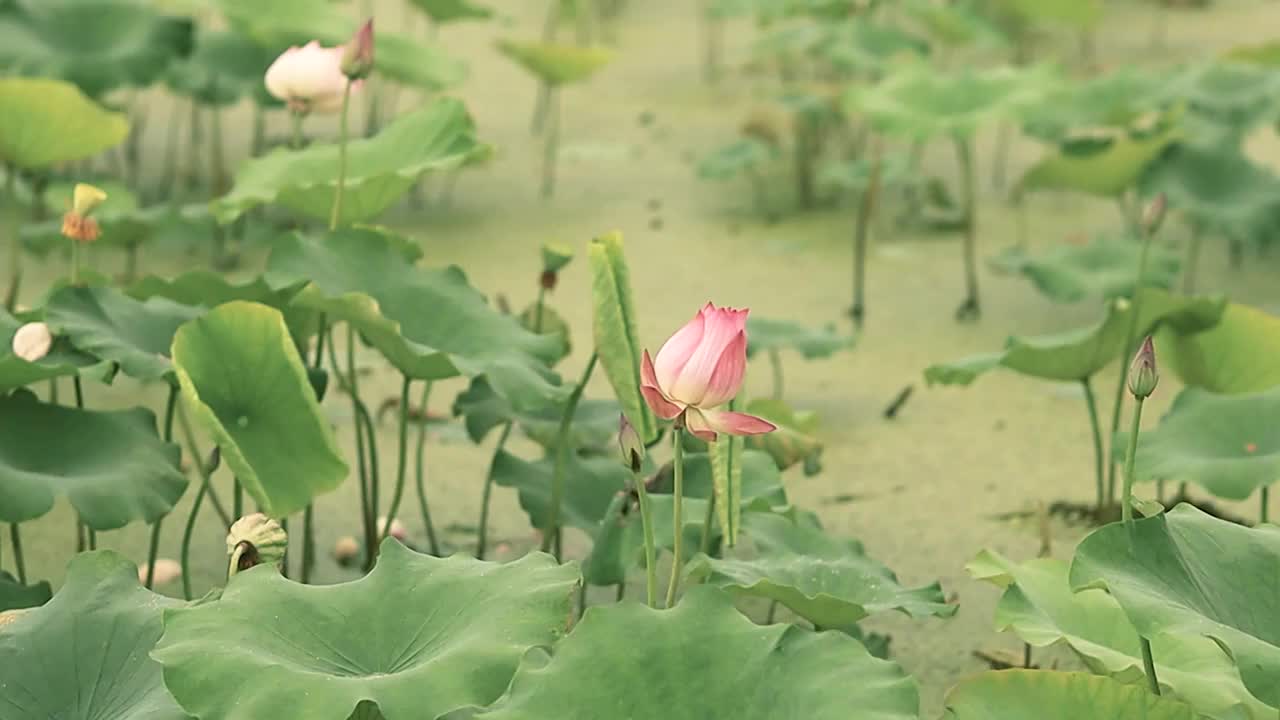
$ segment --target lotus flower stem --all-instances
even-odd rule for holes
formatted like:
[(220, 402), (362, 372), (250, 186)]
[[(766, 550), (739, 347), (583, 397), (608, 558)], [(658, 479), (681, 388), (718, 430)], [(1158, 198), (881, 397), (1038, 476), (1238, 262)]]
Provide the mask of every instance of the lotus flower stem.
[(290, 149), (294, 150), (298, 150), (302, 149), (305, 143), (305, 137), (303, 127), (303, 122), (305, 118), (305, 113), (290, 111), (291, 126)]
[(349, 130), (349, 118), (351, 87), (351, 83), (349, 79), (345, 85), (339, 119), (339, 159), (337, 185), (332, 206), (329, 227), (331, 231), (337, 228), (341, 220), (342, 205), (345, 186), (347, 163), (347, 149)]
[(871, 142), (872, 166), (867, 186), (861, 194), (858, 212), (855, 222), (854, 241), (853, 304), (849, 311), (856, 327), (861, 328), (865, 312), (866, 255), (870, 225), (877, 207), (881, 172), (881, 147), (878, 138), (873, 138)]
[(682, 565), (683, 543), (683, 520), (682, 516), (683, 492), (683, 430), (678, 423), (672, 430), (673, 448), (673, 557), (669, 582), (665, 602), (665, 608), (674, 607)]
[(956, 314), (957, 320), (963, 321), (977, 318), (980, 314), (980, 309), (976, 253), (977, 227), (976, 179), (972, 153), (971, 139), (957, 134), (954, 139), (954, 144), (961, 175), (961, 183), (964, 218), (964, 235), (963, 251), (966, 288), (966, 299), (958, 309)]
[[(152, 525), (148, 551), (148, 561), (145, 587), (149, 589), (153, 588), (155, 567), (157, 559), (161, 529), (164, 517), (160, 516)], [(167, 400), (164, 423), (163, 439), (165, 443), (172, 443), (174, 415), (176, 407), (178, 387), (171, 384)]]
[(569, 453), (575, 451), (571, 446), (570, 431), (577, 407), (598, 361), (598, 354), (593, 352), (579, 382), (574, 388), (568, 398), (560, 420), (557, 436), (555, 461), (552, 479), (550, 521), (542, 542), (542, 552), (548, 552), (554, 540), (554, 555), (558, 562), (562, 557), (562, 535), (561, 520), (565, 478)]
[(1126, 455), (1124, 484), (1122, 500), (1122, 519), (1128, 531), (1131, 543), (1136, 544), (1136, 527), (1133, 516), (1132, 501), (1132, 489), (1135, 478), (1135, 459), (1141, 420), (1144, 398), (1136, 397), (1133, 418)]
[[(184, 531), (180, 553), (180, 561), (182, 568), (182, 576), (184, 599), (191, 601), (192, 595), (189, 566), (190, 545), (196, 519), (206, 494), (208, 484), (202, 484), (198, 489), (188, 516)], [(197, 458), (196, 463), (203, 462)]]
[(535, 334), (541, 334), (543, 325), (546, 288), (540, 285), (537, 295), (532, 331)]
[[(646, 601), (648, 606), (656, 609), (658, 600), (657, 596), (658, 588), (656, 556), (656, 545), (652, 514), (652, 509), (643, 473), (636, 471), (633, 475), (633, 481), (636, 489), (642, 524), (646, 575)], [(626, 583), (622, 583), (619, 588), (624, 588)]]
[(1091, 427), (1094, 449), (1095, 480), (1096, 480), (1095, 508), (1100, 516), (1106, 504), (1104, 462), (1104, 449), (1095, 394), (1089, 377), (1084, 377), (1081, 382)]
[(26, 584), (26, 577), (25, 561), (21, 541), (19, 523), (10, 523), (10, 538), (13, 551), (17, 578), (19, 583)]
[(396, 483), (393, 492), (390, 506), (386, 514), (386, 520), (382, 529), (379, 534), (379, 541), (389, 535), (392, 523), (396, 517), (401, 503), (407, 470), (408, 458), (408, 434), (409, 392), (412, 381), (409, 376), (405, 374), (402, 384), (398, 422), (398, 455)]
[[(707, 509), (704, 518), (699, 550), (704, 554), (710, 554), (712, 533), (712, 524), (715, 518), (716, 506), (716, 497), (714, 492), (708, 497), (707, 504)], [(723, 442), (732, 442), (727, 437), (720, 440)]]
[(1260, 488), (1260, 523), (1269, 523), (1269, 508), (1270, 500), (1269, 498), (1270, 490), (1269, 486), (1264, 486)]
[(233, 480), (233, 506), (232, 515), (236, 518), (244, 517), (244, 496), (243, 485), (237, 476)]
[(503, 452), (512, 430), (513, 423), (508, 421), (503, 427), (493, 453), (493, 458), (483, 486), (480, 516), (477, 533), (477, 544), (476, 557), (482, 560), (486, 557), (487, 541), (487, 532), (494, 475), (493, 465), (499, 456)]
[(430, 512), (425, 489), (425, 452), (427, 403), (433, 386), (432, 382), (427, 382), (423, 389), (420, 404), (423, 420), (418, 426), (416, 450), (416, 487), (419, 507), (428, 541), (428, 546), (431, 554), (439, 556), (441, 551)]
[[(1138, 334), (1141, 315), (1144, 282), (1147, 270), (1150, 247), (1154, 232), (1142, 232), (1141, 247), (1130, 310), (1130, 318), (1121, 352), (1121, 358), (1129, 358), (1136, 351), (1139, 340)], [(1124, 393), (1129, 370), (1128, 365), (1123, 359), (1120, 364), (1113, 406), (1109, 437), (1114, 437), (1119, 429), (1124, 401)], [(1115, 482), (1116, 464), (1113, 460), (1109, 465), (1107, 488), (1107, 501), (1112, 502), (1115, 497)]]
[(554, 194), (560, 137), (561, 113), (560, 89), (552, 88), (550, 92), (548, 114), (549, 118), (544, 144), (541, 193), (544, 198), (549, 198)]

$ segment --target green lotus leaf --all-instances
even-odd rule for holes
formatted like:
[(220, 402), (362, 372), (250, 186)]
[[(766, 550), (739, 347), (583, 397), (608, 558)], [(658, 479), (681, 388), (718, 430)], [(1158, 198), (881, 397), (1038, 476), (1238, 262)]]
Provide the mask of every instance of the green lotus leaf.
[(1175, 124), (1148, 136), (1135, 137), (1120, 133), (1095, 152), (1082, 152), (1060, 149), (1046, 155), (1024, 174), (1018, 185), (1024, 190), (1057, 190), (1077, 192), (1105, 197), (1118, 197), (1134, 188), (1148, 168), (1174, 143), (1180, 139), (1182, 130)]
[(1002, 116), (1015, 116), (1042, 97), (1056, 82), (1044, 67), (1025, 70), (1002, 67), (979, 71), (970, 69), (946, 75), (921, 66), (911, 66), (896, 72), (874, 87), (852, 89), (845, 100), (852, 110), (868, 115), (882, 129), (921, 139), (947, 134), (970, 136), (987, 121)]
[[(217, 0), (221, 10), (233, 29), (251, 38), (263, 47), (278, 51), (289, 46), (300, 46), (315, 40), (326, 46), (343, 45), (351, 39), (357, 27), (357, 19), (325, 0), (274, 0), (267, 4), (252, 0)], [(460, 82), (465, 76), (465, 66), (436, 48), (423, 44), (415, 38), (379, 27), (375, 35), (375, 71), (393, 80), (431, 90), (439, 90)]]
[[(441, 99), (395, 119), (373, 138), (353, 140), (348, 145), (348, 167), (343, 198), (343, 221), (349, 223), (371, 219), (395, 204), (425, 172), (457, 168), (485, 149), (475, 140), (473, 123), (461, 101)], [(283, 149), (244, 162), (238, 170), (232, 190), (212, 205), (219, 222), (228, 223), (259, 204), (275, 203), (312, 217), (328, 219), (337, 186), (340, 147), (335, 144), (317, 144), (296, 152)]]
[[(615, 449), (621, 409), (618, 403), (611, 399), (582, 399), (575, 410), (570, 429), (570, 442), (572, 447), (590, 449), (604, 448), (611, 457)], [(516, 418), (529, 438), (550, 451), (557, 442), (562, 409), (554, 406), (549, 406)]]
[(812, 53), (820, 47), (830, 42), (832, 38), (832, 27), (826, 24), (810, 23), (793, 23), (774, 27), (753, 42), (751, 51), (754, 56), (773, 59), (786, 56), (800, 56)]
[(998, 0), (993, 4), (995, 9), (1013, 14), (1027, 22), (1050, 26), (1066, 26), (1079, 30), (1087, 30), (1099, 24), (1104, 14), (1103, 0)]
[(409, 0), (412, 4), (430, 17), (434, 23), (446, 23), (465, 20), (484, 19), (491, 17), (493, 13), (492, 9), (467, 0)]
[(774, 423), (777, 429), (770, 433), (746, 438), (747, 447), (765, 451), (773, 458), (780, 470), (785, 470), (798, 463), (805, 463), (807, 468), (820, 458), (824, 445), (823, 441), (817, 436), (818, 416), (811, 412), (798, 412), (783, 401), (765, 398), (750, 401), (745, 411)]
[(48, 602), (52, 596), (51, 586), (47, 581), (28, 586), (20, 583), (9, 573), (0, 570), (0, 613), (14, 610), (38, 607)]
[(593, 337), (601, 367), (615, 393), (624, 413), (646, 443), (656, 439), (659, 433), (657, 422), (640, 391), (640, 366), (642, 351), (638, 338), (637, 318), (621, 234), (615, 232), (593, 239), (588, 248), (588, 261), (592, 277)]
[(747, 322), (748, 350), (748, 358), (761, 351), (771, 351), (785, 349), (794, 349), (807, 359), (814, 359), (828, 357), (838, 351), (852, 347), (854, 343), (854, 336), (838, 334), (833, 325), (815, 329), (790, 321), (758, 317), (750, 317)]
[(743, 138), (724, 145), (710, 153), (700, 161), (697, 170), (699, 177), (711, 180), (727, 180), (752, 171), (777, 157), (777, 150), (774, 146), (754, 138)]
[(1230, 62), (1240, 62), (1272, 67), (1280, 67), (1280, 41), (1271, 41), (1255, 45), (1237, 46), (1226, 53), (1225, 59)]
[[(1031, 255), (1021, 248), (1012, 247), (991, 260), (991, 265), (1001, 271), (1025, 275), (1041, 293), (1055, 302), (1072, 303), (1089, 298), (1109, 300), (1113, 298), (1131, 296), (1136, 285), (1141, 243), (1131, 238), (1101, 235), (1086, 244), (1060, 243), (1038, 256)], [(1150, 249), (1143, 286), (1170, 289), (1177, 279), (1181, 265), (1179, 255), (1159, 245)]]
[[(560, 511), (560, 525), (566, 527), (574, 527), (590, 533), (595, 531), (605, 514), (614, 496), (623, 490), (630, 477), (630, 472), (613, 453), (605, 457), (584, 457), (570, 451), (567, 455), (563, 501)], [(536, 462), (526, 461), (506, 451), (495, 454), (490, 472), (494, 482), (500, 486), (516, 488), (519, 492), (519, 503), (529, 516), (533, 528), (546, 531), (551, 527), (552, 482), (554, 471), (554, 451)]]
[(261, 567), (236, 575), (216, 602), (165, 613), (165, 633), (153, 655), (164, 667), (165, 684), (188, 713), (207, 720), (234, 720), (271, 717), (347, 718), (361, 702), (374, 703), (384, 717), (438, 717), (461, 707), (490, 705), (506, 689), (521, 657), (532, 647), (549, 645), (563, 635), (570, 612), (570, 597), (580, 578), (572, 565), (556, 565), (547, 555), (533, 554), (508, 564), (487, 563), (459, 555), (445, 559), (416, 554), (390, 538), (384, 542), (373, 572), (357, 581), (324, 587), (299, 584), (283, 578), (273, 568)]
[(585, 81), (612, 60), (613, 54), (611, 50), (601, 47), (587, 47), (554, 43), (532, 43), (501, 40), (497, 43), (499, 51), (524, 68), (540, 80), (552, 86), (561, 86)]
[(1122, 524), (1114, 523), (1094, 531), (1078, 546), (1069, 577), (1074, 589), (1104, 588), (1116, 599), (1142, 637), (1168, 633), (1208, 636), (1224, 648), (1234, 659), (1246, 688), (1255, 698), (1274, 708), (1280, 708), (1280, 595), (1272, 592), (1280, 565), (1280, 527), (1269, 524), (1250, 529), (1212, 517), (1184, 503), (1168, 513), (1136, 521), (1132, 537)]
[(317, 495), (337, 488), (349, 471), (340, 454), (332, 429), (320, 408), (302, 361), (279, 311), (253, 302), (233, 301), (181, 326), (173, 339), (171, 355), (184, 398), (199, 423), (213, 436), (227, 465), (266, 515), (279, 518), (301, 510)]
[[(149, 238), (160, 219), (172, 215), (172, 210), (166, 205), (143, 210), (139, 208), (137, 196), (122, 181), (95, 181), (95, 186), (107, 193), (107, 199), (93, 212), (102, 233), (95, 242), (96, 247), (107, 246), (125, 248), (138, 245)], [(23, 224), (20, 233), (24, 249), (41, 257), (47, 256), (50, 252), (59, 251), (70, 254), (70, 242), (61, 232), (61, 217), (41, 222), (28, 222)], [(74, 183), (56, 182), (49, 185), (45, 192), (46, 204), (56, 208), (69, 206), (74, 190)]]
[[(1069, 564), (1052, 558), (1034, 559), (1019, 565), (986, 550), (969, 567), (979, 577), (1006, 588), (996, 608), (995, 621), (997, 631), (1013, 631), (1025, 642), (1040, 648), (1063, 643), (1072, 649), (1093, 673), (1109, 676), (1125, 684), (1145, 684), (1140, 638), (1117, 602), (1106, 592), (1094, 589), (1073, 593), (1068, 578)], [(1200, 635), (1162, 634), (1150, 638), (1158, 677), (1167, 694), (1171, 692), (1205, 716), (1217, 720), (1235, 720), (1242, 717), (1263, 719), (1275, 714), (1246, 691), (1234, 662), (1214, 641)]]
[(234, 281), (219, 273), (205, 270), (193, 270), (170, 279), (153, 276), (143, 277), (126, 290), (130, 297), (144, 301), (153, 298), (163, 298), (185, 305), (210, 309), (235, 300), (249, 301), (275, 308), (282, 313), (296, 343), (302, 344), (316, 332), (317, 312), (291, 303), (304, 286), (304, 281), (278, 288), (272, 287), (261, 275), (245, 281)]
[[(614, 496), (594, 532), (594, 543), (591, 555), (584, 563), (584, 575), (592, 585), (611, 585), (624, 581), (629, 571), (643, 561), (643, 537), (639, 511), (633, 504), (630, 496)], [(742, 475), (739, 514), (774, 511), (788, 504), (778, 467), (766, 453), (746, 449), (741, 456)], [(707, 498), (712, 497), (714, 484), (712, 464), (708, 453), (686, 453), (682, 523), (687, 555), (692, 556), (700, 545), (702, 528), (707, 510)], [(671, 466), (666, 466), (650, 491), (655, 538), (658, 547), (671, 551), (674, 537), (673, 514), (673, 496), (671, 492)], [(712, 532), (718, 538), (721, 529), (718, 523), (713, 523)]]
[(56, 80), (11, 77), (0, 79), (0, 160), (23, 169), (36, 170), (67, 162), (85, 159), (122, 142), (128, 133), (128, 124), (123, 114), (108, 111), (92, 101), (72, 84)]
[(1280, 318), (1256, 308), (1231, 302), (1217, 324), (1197, 333), (1162, 332), (1158, 338), (1161, 348), (1160, 363), (1173, 369), (1185, 384), (1203, 388), (1212, 392), (1230, 394), (1262, 391), (1280, 384), (1280, 366), (1262, 359), (1280, 356)]
[(1176, 700), (1154, 695), (1141, 685), (1124, 684), (1110, 678), (1080, 673), (1021, 670), (1007, 670), (984, 673), (964, 680), (947, 694), (945, 720), (1024, 720), (1031, 717), (1040, 720), (1184, 720), (1197, 720), (1197, 713), (1189, 706)]
[(552, 361), (553, 365), (568, 356), (572, 350), (571, 334), (568, 322), (553, 308), (544, 302), (541, 306), (535, 301), (516, 317), (522, 327), (531, 332), (554, 338), (558, 341), (559, 347), (555, 357)]
[(841, 69), (857, 71), (866, 70), (881, 70), (902, 58), (926, 58), (931, 50), (927, 41), (903, 29), (868, 19), (833, 28), (832, 42), (821, 49), (828, 60)]
[(916, 589), (904, 588), (888, 568), (867, 556), (862, 544), (856, 541), (829, 537), (816, 523), (795, 522), (783, 516), (767, 513), (749, 513), (743, 518), (742, 530), (756, 548), (755, 556), (749, 559), (696, 557), (686, 569), (690, 579), (726, 588), (737, 594), (762, 597), (779, 602), (820, 628), (848, 627), (877, 612), (897, 610), (914, 617), (940, 616), (947, 617), (955, 613), (956, 606), (947, 604), (939, 584)]
[(902, 2), (903, 8), (909, 18), (939, 45), (954, 47), (977, 45), (1003, 45), (1004, 40), (995, 26), (969, 5), (940, 4), (924, 0)]
[(826, 162), (819, 167), (818, 181), (821, 185), (838, 189), (842, 191), (862, 193), (870, 186), (874, 177), (879, 188), (901, 187), (920, 181), (918, 173), (912, 169), (909, 153), (889, 151), (883, 154), (879, 159), (878, 164), (866, 157), (851, 160)]
[(162, 631), (162, 612), (181, 603), (141, 588), (134, 564), (108, 550), (76, 555), (70, 563), (65, 584), (48, 604), (27, 612), (5, 625), (0, 634), (0, 705), (13, 718), (94, 718), (104, 720), (188, 720), (164, 686), (160, 666), (148, 656)]
[(1128, 128), (1148, 113), (1157, 111), (1162, 104), (1158, 93), (1164, 78), (1145, 70), (1129, 67), (1121, 67), (1112, 72), (1105, 73), (1078, 83), (1066, 85), (1044, 97), (1043, 101), (1029, 108), (1024, 117), (1024, 126), (1029, 135), (1051, 142), (1061, 142), (1073, 131), (1099, 127), (1119, 129)]
[(45, 320), (56, 334), (66, 336), (77, 348), (117, 364), (126, 375), (144, 381), (171, 378), (171, 362), (168, 355), (174, 334), (182, 324), (202, 314), (201, 310), (161, 298), (139, 301), (109, 287), (67, 287), (53, 293), (45, 309)]
[(24, 324), (0, 308), (0, 395), (39, 381), (76, 375), (100, 363), (99, 359), (77, 349), (64, 339), (56, 339), (49, 353), (34, 363), (18, 357), (12, 352), (12, 340), (17, 330)]
[(145, 87), (159, 79), (170, 61), (191, 51), (193, 24), (190, 19), (161, 15), (142, 0), (17, 0), (7, 10), (0, 5), (0, 65), (17, 74), (59, 78), (74, 83), (91, 96), (99, 97), (110, 90), (121, 87)]
[(150, 523), (169, 512), (185, 490), (187, 480), (179, 470), (179, 447), (162, 442), (157, 433), (154, 413), (141, 407), (122, 411), (90, 411), (39, 402), (31, 392), (21, 391), (0, 399), (0, 521), (16, 523), (40, 518), (52, 508), (57, 494), (65, 494), (84, 523), (96, 530), (115, 530), (137, 519)]
[(1261, 124), (1274, 121), (1280, 114), (1280, 105), (1275, 98), (1280, 91), (1280, 74), (1273, 68), (1253, 63), (1217, 61), (1190, 67), (1166, 86), (1165, 91), (1170, 99), (1185, 103), (1190, 113), (1224, 129), (1231, 136), (1238, 139), (1248, 130)]
[[(1256, 393), (1229, 395), (1219, 395), (1190, 386), (1181, 391), (1157, 428), (1140, 434), (1135, 469), (1140, 480), (1164, 479), (1197, 483), (1216, 496), (1234, 500), (1245, 500), (1256, 490), (1280, 481), (1280, 440), (1271, 429), (1280, 424), (1280, 387)], [(1127, 448), (1128, 433), (1120, 433), (1115, 440)]]
[(728, 597), (716, 589), (694, 587), (673, 610), (654, 610), (633, 602), (590, 608), (575, 630), (557, 646), (549, 662), (523, 662), (506, 694), (492, 709), (476, 716), (485, 720), (531, 720), (554, 717), (570, 720), (616, 717), (685, 720), (725, 717), (749, 720), (801, 717), (817, 720), (906, 720), (918, 717), (918, 695), (913, 681), (895, 664), (873, 658), (859, 642), (841, 633), (814, 633), (792, 625), (757, 626), (734, 609)]
[[(924, 374), (928, 384), (967, 385), (988, 370), (1003, 367), (1037, 378), (1061, 381), (1078, 381), (1088, 378), (1109, 364), (1125, 351), (1123, 347), (1131, 318), (1132, 306), (1127, 300), (1117, 299), (1108, 303), (1106, 317), (1095, 325), (1058, 334), (1025, 338), (1010, 338), (1003, 353), (985, 354), (927, 368)], [(1141, 315), (1136, 326), (1139, 338), (1163, 328), (1169, 336), (1180, 336), (1214, 327), (1223, 316), (1228, 304), (1223, 298), (1179, 296), (1154, 288), (1144, 288)]]
[(167, 86), (172, 90), (206, 105), (224, 106), (233, 104), (245, 96), (252, 96), (262, 84), (265, 73), (276, 55), (241, 32), (208, 30), (202, 28), (196, 37), (195, 48), (190, 56), (171, 65), (166, 75)]
[(1270, 170), (1252, 162), (1239, 151), (1228, 147), (1207, 147), (1179, 143), (1150, 168), (1142, 183), (1143, 193), (1149, 195), (1165, 193), (1170, 207), (1175, 208), (1204, 230), (1236, 236), (1252, 233), (1261, 225), (1265, 226), (1280, 205), (1280, 179)]
[(560, 349), (554, 337), (535, 335), (521, 328), (515, 320), (491, 308), (456, 266), (439, 269), (416, 268), (405, 257), (402, 238), (369, 229), (342, 230), (314, 239), (295, 234), (278, 238), (268, 263), (268, 282), (279, 288), (307, 281), (311, 283), (294, 299), (296, 304), (353, 324), (399, 371), (415, 379), (434, 380), (463, 375), (486, 376), (491, 386), (519, 412), (528, 412), (559, 403), (567, 394), (546, 366)]

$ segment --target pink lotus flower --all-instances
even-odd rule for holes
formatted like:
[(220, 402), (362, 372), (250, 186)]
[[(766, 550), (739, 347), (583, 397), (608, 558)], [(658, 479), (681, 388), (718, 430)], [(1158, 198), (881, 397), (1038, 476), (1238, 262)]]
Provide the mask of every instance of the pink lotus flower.
[(751, 435), (771, 432), (777, 428), (763, 419), (743, 413), (715, 409), (733, 398), (740, 390), (745, 370), (747, 344), (745, 326), (748, 310), (717, 308), (709, 302), (693, 319), (666, 341), (653, 360), (646, 349), (643, 356), (641, 389), (647, 403), (656, 415), (664, 419), (680, 418), (684, 426), (698, 438), (712, 443), (721, 432), (733, 435)]
[[(324, 48), (315, 40), (302, 47), (292, 47), (280, 55), (267, 70), (264, 80), (268, 90), (274, 97), (287, 103), (291, 111), (302, 114), (313, 112), (330, 113), (340, 111), (344, 92), (349, 81), (341, 68), (345, 51), (344, 47)], [(358, 89), (358, 83), (352, 83), (352, 91)]]

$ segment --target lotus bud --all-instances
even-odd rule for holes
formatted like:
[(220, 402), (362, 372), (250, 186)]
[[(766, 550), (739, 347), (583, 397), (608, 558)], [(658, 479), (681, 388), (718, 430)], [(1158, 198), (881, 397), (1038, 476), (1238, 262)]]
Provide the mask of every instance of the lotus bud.
[(52, 345), (53, 336), (48, 325), (42, 322), (35, 322), (22, 325), (14, 334), (12, 342), (12, 350), (14, 355), (28, 362), (36, 362), (47, 355)]
[[(176, 580), (182, 576), (182, 566), (178, 561), (168, 558), (158, 558), (155, 563), (152, 575), (152, 585), (162, 585)], [(148, 567), (144, 565), (138, 568), (138, 575), (139, 583), (145, 584), (148, 576)]]
[(1151, 337), (1147, 336), (1132, 362), (1128, 376), (1128, 387), (1135, 398), (1144, 399), (1153, 393), (1158, 383), (1159, 379), (1153, 342)]
[[(390, 526), (387, 531), (386, 535), (395, 538), (401, 542), (405, 542), (408, 534), (406, 528), (398, 519), (391, 520)], [(381, 534), (382, 528), (387, 527), (387, 516), (380, 516), (377, 520), (377, 528)]]
[(238, 519), (231, 527), (226, 538), (227, 551), (230, 557), (228, 576), (261, 564), (277, 564), (283, 559), (288, 543), (288, 538), (286, 533), (278, 522), (261, 513), (254, 513)]
[(100, 236), (100, 228), (97, 222), (89, 216), (107, 197), (106, 193), (100, 189), (91, 185), (81, 183), (76, 185), (73, 192), (72, 209), (64, 214), (61, 232), (65, 237), (80, 242), (92, 242)]
[(634, 472), (639, 472), (645, 455), (645, 447), (636, 429), (629, 421), (624, 413), (620, 417), (620, 427), (618, 439), (624, 463)]
[(359, 542), (353, 536), (342, 536), (335, 543), (332, 552), (334, 559), (341, 565), (345, 567), (354, 564), (360, 554), (361, 550)]
[(351, 80), (359, 80), (367, 77), (371, 74), (374, 64), (374, 41), (373, 20), (369, 19), (361, 27), (345, 47), (340, 67), (343, 74)]
[(1164, 219), (1167, 209), (1167, 198), (1164, 193), (1160, 193), (1145, 207), (1143, 213), (1141, 221), (1143, 232), (1149, 235), (1154, 235), (1159, 229)]

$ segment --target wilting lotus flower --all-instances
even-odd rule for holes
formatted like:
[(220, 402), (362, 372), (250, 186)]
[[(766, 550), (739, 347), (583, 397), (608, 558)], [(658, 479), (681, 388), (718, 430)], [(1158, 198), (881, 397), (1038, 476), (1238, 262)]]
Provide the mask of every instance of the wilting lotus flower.
[(734, 397), (740, 389), (745, 371), (747, 342), (745, 328), (748, 311), (716, 307), (709, 302), (693, 319), (666, 341), (653, 360), (645, 350), (643, 358), (641, 390), (649, 407), (662, 419), (679, 419), (695, 436), (708, 442), (714, 441), (720, 432), (736, 435), (751, 435), (772, 432), (776, 426), (760, 418), (743, 413), (716, 409)]
[(65, 237), (78, 242), (92, 242), (100, 236), (100, 229), (96, 221), (89, 215), (107, 199), (107, 194), (96, 186), (80, 183), (74, 187), (72, 207), (63, 217), (61, 232)]
[[(265, 75), (265, 85), (273, 96), (287, 103), (290, 110), (296, 113), (305, 114), (312, 112), (331, 113), (340, 110), (348, 81), (341, 68), (345, 52), (345, 47), (324, 48), (315, 40), (302, 47), (292, 47), (280, 55), (268, 69)], [(352, 91), (356, 90), (359, 84), (352, 82)]]
[(53, 341), (53, 336), (48, 325), (42, 322), (35, 322), (22, 325), (14, 334), (12, 342), (12, 350), (14, 355), (28, 362), (36, 362), (48, 354)]

